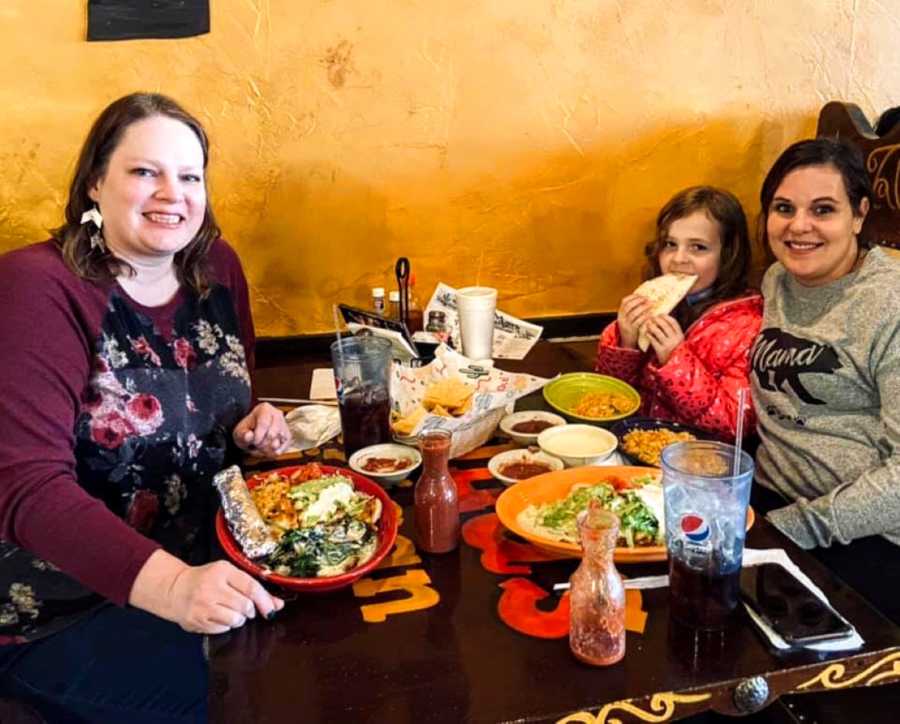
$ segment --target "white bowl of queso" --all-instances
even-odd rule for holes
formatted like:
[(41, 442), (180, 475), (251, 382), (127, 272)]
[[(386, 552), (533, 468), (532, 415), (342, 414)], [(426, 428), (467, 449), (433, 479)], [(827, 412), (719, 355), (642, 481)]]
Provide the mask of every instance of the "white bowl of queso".
[(618, 444), (617, 437), (607, 430), (590, 425), (570, 424), (568, 425), (548, 428), (538, 435), (537, 444), (543, 452), (560, 459), (569, 467), (574, 467), (600, 464), (612, 455)]

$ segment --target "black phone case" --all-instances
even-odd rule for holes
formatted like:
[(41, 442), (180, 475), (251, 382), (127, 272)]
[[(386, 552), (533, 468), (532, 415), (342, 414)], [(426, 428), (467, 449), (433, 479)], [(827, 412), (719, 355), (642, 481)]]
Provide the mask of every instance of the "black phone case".
[(744, 600), (784, 641), (792, 646), (801, 646), (843, 638), (852, 633), (852, 629), (830, 605), (820, 599), (785, 568), (777, 564), (763, 564), (743, 569), (741, 577), (741, 593)]

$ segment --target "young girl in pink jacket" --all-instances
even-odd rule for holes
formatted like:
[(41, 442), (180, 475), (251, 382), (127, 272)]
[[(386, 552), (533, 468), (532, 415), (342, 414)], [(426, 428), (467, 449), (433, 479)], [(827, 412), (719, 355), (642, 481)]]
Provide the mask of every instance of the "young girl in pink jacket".
[[(649, 299), (632, 293), (621, 300), (616, 320), (603, 331), (598, 347), (595, 371), (623, 379), (637, 388), (642, 395), (642, 414), (695, 426), (727, 440), (735, 435), (738, 412), (738, 390), (749, 388), (749, 351), (760, 329), (763, 309), (761, 295), (748, 289), (747, 280), (752, 257), (746, 218), (739, 201), (727, 191), (699, 185), (679, 192), (663, 207), (657, 218), (657, 238), (646, 247), (650, 278), (667, 273), (693, 274), (699, 276), (687, 295), (671, 314), (653, 316)], [(743, 412), (745, 435), (754, 431), (756, 419), (749, 401)], [(650, 344), (646, 354), (637, 345), (638, 331), (644, 324)]]

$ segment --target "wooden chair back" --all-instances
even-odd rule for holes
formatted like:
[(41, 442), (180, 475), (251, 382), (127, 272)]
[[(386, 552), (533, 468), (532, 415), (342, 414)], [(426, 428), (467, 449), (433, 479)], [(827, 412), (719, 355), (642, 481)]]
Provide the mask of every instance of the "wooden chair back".
[(871, 206), (861, 235), (883, 246), (900, 251), (900, 123), (883, 136), (879, 137), (860, 108), (856, 104), (833, 101), (822, 107), (818, 120), (817, 135), (844, 139), (853, 143), (862, 150), (873, 187), (874, 197), (870, 200)]

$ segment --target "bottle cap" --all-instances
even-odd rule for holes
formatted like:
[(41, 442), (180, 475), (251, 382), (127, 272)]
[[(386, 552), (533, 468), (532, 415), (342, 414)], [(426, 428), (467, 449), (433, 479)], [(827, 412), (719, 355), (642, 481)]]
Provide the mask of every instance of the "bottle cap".
[(398, 290), (394, 290), (389, 292), (389, 297), (388, 297), (390, 302), (398, 302), (399, 304), (400, 298), (400, 294)]
[(379, 298), (383, 298), (386, 290), (382, 287), (374, 287), (371, 291), (373, 297)]

